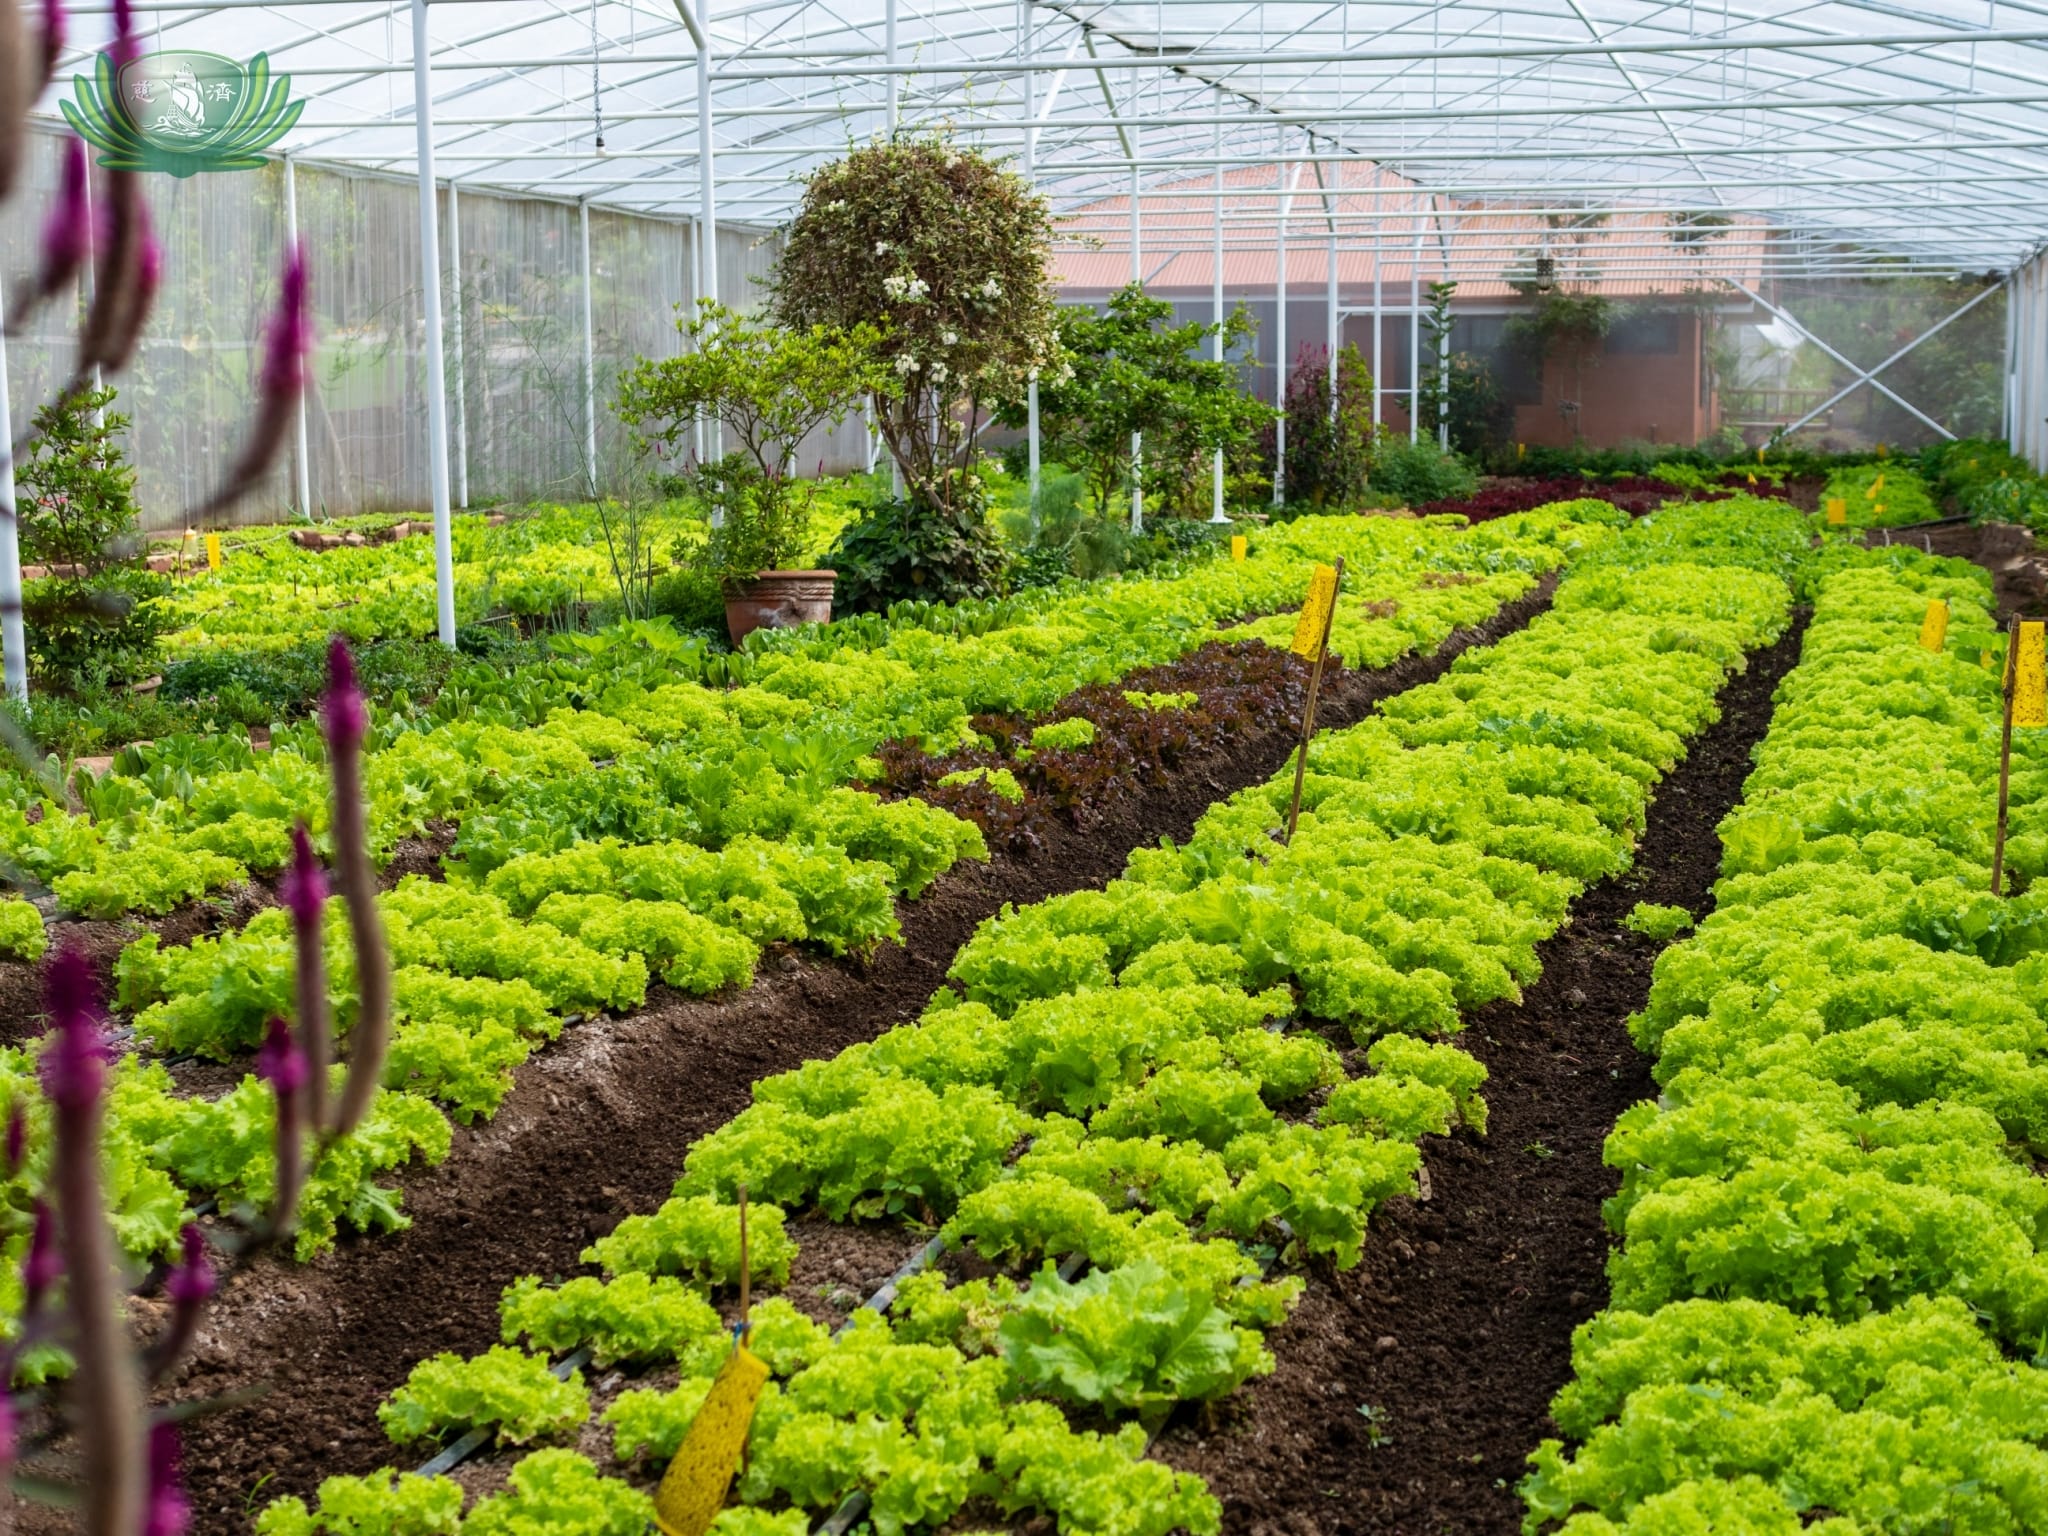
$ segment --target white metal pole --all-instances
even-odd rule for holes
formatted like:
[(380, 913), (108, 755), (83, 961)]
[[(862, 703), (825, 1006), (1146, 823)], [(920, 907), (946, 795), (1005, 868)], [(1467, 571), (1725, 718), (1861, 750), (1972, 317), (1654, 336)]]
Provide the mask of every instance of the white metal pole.
[[(1222, 329), (1224, 322), (1224, 254), (1223, 239), (1225, 175), (1222, 156), (1222, 130), (1220, 116), (1215, 128), (1214, 145), (1216, 160), (1216, 195), (1212, 258), (1212, 322), (1216, 328), (1212, 340), (1212, 356), (1219, 365), (1225, 361), (1225, 347)], [(1220, 447), (1214, 452), (1212, 470), (1212, 522), (1225, 523), (1229, 521), (1224, 509), (1225, 471), (1224, 450)]]
[(1327, 359), (1329, 402), (1329, 418), (1334, 424), (1338, 414), (1339, 351), (1341, 336), (1339, 295), (1337, 236), (1333, 224), (1328, 237), (1326, 263), (1326, 295)]
[[(1130, 242), (1131, 254), (1130, 281), (1134, 288), (1142, 284), (1141, 228), (1140, 223), (1140, 160), (1142, 149), (1141, 132), (1134, 119), (1131, 130), (1130, 223)], [(1131, 482), (1129, 528), (1134, 535), (1143, 532), (1143, 491), (1142, 487), (1143, 453), (1142, 434), (1134, 431), (1131, 437)], [(1137, 89), (1134, 75), (1132, 97), (1133, 116), (1135, 120)]]
[[(715, 182), (714, 114), (712, 96), (711, 17), (707, 6), (701, 14), (701, 36), (698, 40), (696, 73), (699, 149), (699, 299), (717, 305), (720, 297)], [(716, 417), (707, 413), (701, 420), (700, 464), (723, 456), (722, 429)], [(714, 503), (710, 519), (713, 527), (723, 527), (723, 507)]]
[(1276, 423), (1275, 454), (1271, 501), (1275, 507), (1283, 507), (1285, 499), (1286, 418), (1285, 413), (1288, 366), (1287, 347), (1287, 255), (1286, 220), (1287, 216), (1285, 146), (1283, 129), (1281, 140), (1282, 153), (1277, 164), (1276, 195), (1276, 250), (1275, 405), (1279, 413)]
[(1374, 203), (1373, 266), (1372, 357), (1373, 392), (1372, 417), (1375, 433), (1382, 422), (1382, 404), (1384, 393), (1384, 349), (1383, 344), (1384, 310), (1383, 260), (1384, 244), (1378, 220), (1382, 211), (1376, 198)]
[(899, 61), (898, 46), (898, 0), (887, 0), (885, 8), (885, 61), (889, 68), (887, 83), (887, 118), (889, 134), (893, 138), (899, 129), (902, 77), (895, 71)]
[(1409, 317), (1409, 436), (1411, 443), (1419, 441), (1420, 397), (1419, 368), (1419, 330), (1420, 308), (1419, 272), (1422, 243), (1422, 223), (1417, 217), (1411, 263)]
[[(295, 473), (299, 515), (311, 520), (313, 514), (310, 472), (307, 389), (302, 389), (295, 407)], [(299, 242), (299, 227), (296, 192), (296, 167), (292, 158), (288, 156), (283, 159), (287, 243), (296, 250)]]
[(439, 638), (444, 645), (455, 646), (456, 634), (447, 434), (447, 403), (443, 351), (437, 197), (434, 168), (430, 46), (426, 0), (411, 0), (424, 335), (423, 339), (428, 422), (430, 495), (433, 520)]
[[(7, 373), (7, 352), (4, 334), (0, 334), (0, 672), (8, 697), (25, 704), (28, 697), (26, 655), (16, 485), (12, 452), (13, 431)], [(0, 311), (4, 311), (4, 300), (0, 300)]]
[(593, 501), (598, 497), (597, 436), (594, 360), (594, 307), (592, 294), (593, 272), (591, 256), (589, 207), (587, 199), (579, 203), (583, 340), (583, 372), (585, 415), (585, 463), (587, 479)]
[(452, 328), (453, 393), (455, 448), (453, 465), (455, 504), (466, 510), (469, 505), (467, 420), (466, 409), (466, 349), (459, 193), (456, 181), (452, 177), (447, 190), (447, 209), (449, 240), (449, 269), (453, 287)]
[[(1027, 418), (1028, 526), (1031, 539), (1035, 542), (1040, 529), (1042, 472), (1041, 457), (1041, 431), (1038, 375), (1034, 368), (1027, 384)], [(1035, 75), (1026, 69), (1022, 75), (1024, 136), (1023, 145), (1024, 174), (1027, 185), (1035, 190), (1036, 152), (1035, 116), (1036, 112)], [(1017, 0), (1019, 62), (1030, 59), (1034, 44), (1031, 0)]]

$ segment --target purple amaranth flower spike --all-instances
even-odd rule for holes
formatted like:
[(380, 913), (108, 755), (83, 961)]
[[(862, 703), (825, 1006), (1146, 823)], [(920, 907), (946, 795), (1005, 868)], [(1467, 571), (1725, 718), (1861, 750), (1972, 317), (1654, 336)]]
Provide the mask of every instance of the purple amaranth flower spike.
[(5, 1137), (6, 1176), (11, 1179), (19, 1174), (26, 1163), (27, 1151), (28, 1125), (26, 1112), (22, 1103), (17, 1099), (10, 1108)]
[(279, 303), (268, 328), (256, 412), (242, 450), (219, 489), (195, 515), (202, 517), (227, 507), (255, 488), (285, 445), (305, 384), (312, 332), (308, 298), (306, 261), (301, 244), (289, 250), (281, 279)]
[(24, 1315), (34, 1315), (62, 1273), (62, 1261), (56, 1245), (55, 1225), (49, 1207), (39, 1200), (35, 1205), (32, 1232), (23, 1267)]
[(376, 901), (376, 881), (369, 854), (366, 801), (363, 788), (362, 744), (369, 720), (346, 642), (337, 636), (330, 646), (330, 680), (323, 711), (333, 790), (331, 821), (337, 879), (347, 908), (361, 1005), (350, 1035), (349, 1065), (329, 1132), (345, 1136), (360, 1123), (379, 1087), (388, 1043), (390, 1003), (390, 966)]
[(88, 183), (89, 174), (85, 144), (74, 136), (64, 142), (59, 187), (43, 225), (38, 266), (33, 282), (22, 289), (6, 321), (9, 334), (17, 332), (28, 317), (70, 284), (86, 260), (92, 245), (92, 214)]
[(295, 995), (298, 1023), (297, 1036), (305, 1080), (302, 1126), (317, 1133), (324, 1121), (327, 1070), (331, 1055), (331, 1025), (327, 995), (324, 944), (324, 912), (328, 886), (303, 822), (293, 826), (291, 862), (280, 882), (279, 896), (292, 917), (295, 947)]
[(47, 965), (45, 1002), (53, 1023), (41, 1062), (54, 1127), (51, 1184), (65, 1269), (70, 1346), (77, 1366), (70, 1393), (82, 1469), (83, 1530), (116, 1534), (138, 1529), (143, 1509), (143, 1405), (135, 1363), (120, 1316), (118, 1262), (100, 1178), (99, 1149), (106, 1062), (99, 1031), (100, 1001), (90, 966), (81, 952), (67, 946)]
[(275, 1100), (275, 1185), (272, 1223), (277, 1231), (289, 1231), (295, 1224), (296, 1205), (303, 1186), (305, 1161), (303, 1136), (310, 1127), (304, 1116), (307, 1062), (289, 1027), (281, 1019), (273, 1018), (267, 1023), (265, 1039), (256, 1059), (256, 1075), (271, 1086)]
[(303, 1085), (306, 1073), (306, 1063), (289, 1028), (282, 1019), (273, 1018), (267, 1023), (265, 1039), (256, 1057), (256, 1076), (271, 1086), (280, 1099), (294, 1096)]
[(59, 1110), (95, 1111), (104, 1085), (106, 1062), (98, 988), (87, 959), (81, 951), (66, 946), (50, 963), (46, 977), (46, 1000), (52, 1023), (40, 1067), (45, 1094)]
[(191, 1515), (190, 1505), (181, 1483), (179, 1444), (175, 1426), (160, 1422), (151, 1429), (148, 1446), (148, 1496), (141, 1536), (183, 1536), (189, 1527)]
[(82, 379), (95, 364), (107, 371), (118, 371), (132, 354), (152, 307), (161, 275), (162, 253), (152, 233), (138, 173), (129, 171), (110, 171), (101, 201), (105, 219), (98, 247), (94, 293), (81, 338), (78, 372)]
[(162, 1336), (151, 1351), (151, 1382), (160, 1381), (191, 1346), (205, 1305), (215, 1292), (215, 1277), (206, 1253), (204, 1235), (196, 1224), (186, 1224), (182, 1234), (182, 1257), (167, 1276), (165, 1291), (171, 1305), (171, 1316)]
[(345, 745), (351, 749), (359, 746), (367, 729), (367, 715), (348, 643), (338, 634), (331, 640), (328, 654), (329, 684), (323, 699), (323, 725), (330, 753)]

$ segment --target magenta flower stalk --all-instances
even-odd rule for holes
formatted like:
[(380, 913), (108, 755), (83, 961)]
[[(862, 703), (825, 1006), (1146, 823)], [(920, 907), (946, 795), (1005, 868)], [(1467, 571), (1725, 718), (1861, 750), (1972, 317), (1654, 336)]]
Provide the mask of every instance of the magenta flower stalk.
[(160, 1380), (189, 1349), (206, 1303), (216, 1291), (213, 1271), (206, 1254), (204, 1237), (197, 1224), (188, 1223), (182, 1231), (182, 1256), (166, 1278), (165, 1292), (172, 1308), (169, 1322), (152, 1351), (151, 1380)]
[(380, 1083), (388, 1041), (390, 998), (389, 960), (376, 903), (375, 879), (368, 848), (367, 809), (362, 780), (362, 742), (368, 726), (367, 712), (346, 641), (336, 635), (329, 648), (330, 680), (323, 711), (334, 798), (331, 824), (335, 854), (335, 871), (348, 912), (358, 982), (359, 1010), (351, 1032), (348, 1070), (331, 1130), (334, 1135), (346, 1135), (361, 1122)]
[(303, 1116), (307, 1071), (306, 1061), (289, 1027), (281, 1019), (273, 1018), (268, 1022), (265, 1040), (257, 1056), (256, 1075), (271, 1086), (275, 1100), (275, 1130), (274, 1153), (276, 1165), (272, 1226), (281, 1233), (293, 1229), (299, 1196), (303, 1188), (305, 1164), (303, 1138), (307, 1126)]
[(161, 270), (161, 253), (153, 236), (138, 172), (112, 171), (106, 177), (104, 232), (99, 244), (93, 300), (85, 321), (78, 372), (82, 377), (96, 364), (106, 371), (119, 371), (133, 352), (154, 301)]
[(48, 964), (45, 1001), (53, 1024), (41, 1061), (44, 1090), (52, 1108), (54, 1131), (52, 1187), (55, 1198), (76, 1369), (74, 1381), (75, 1427), (82, 1458), (83, 1526), (88, 1536), (131, 1536), (142, 1516), (144, 1452), (140, 1387), (120, 1315), (116, 1256), (100, 1181), (99, 1149), (106, 1067), (96, 983), (84, 954), (67, 946)]
[(324, 949), (324, 910), (328, 892), (324, 873), (315, 855), (310, 836), (302, 822), (294, 826), (292, 860), (280, 882), (280, 899), (291, 915), (295, 945), (295, 995), (297, 1011), (297, 1037), (305, 1078), (301, 1125), (317, 1132), (324, 1122), (327, 1070), (331, 1055), (331, 1036)]
[(197, 514), (202, 517), (226, 507), (255, 488), (284, 445), (305, 386), (312, 337), (304, 246), (295, 243), (288, 253), (282, 276), (279, 303), (268, 328), (255, 417), (241, 452), (220, 488)]
[(65, 140), (58, 192), (47, 215), (41, 235), (41, 249), (35, 278), (19, 295), (6, 322), (9, 335), (17, 332), (30, 315), (71, 283), (85, 261), (91, 246), (91, 210), (86, 149), (82, 141), (74, 137)]
[(142, 1536), (182, 1536), (189, 1528), (191, 1516), (190, 1504), (181, 1484), (179, 1446), (176, 1429), (170, 1423), (158, 1423), (151, 1430), (148, 1442), (148, 1493), (145, 1517), (141, 1527)]
[(55, 1222), (47, 1203), (36, 1201), (30, 1243), (23, 1264), (24, 1319), (32, 1318), (39, 1312), (51, 1289), (62, 1274), (63, 1266), (57, 1247)]

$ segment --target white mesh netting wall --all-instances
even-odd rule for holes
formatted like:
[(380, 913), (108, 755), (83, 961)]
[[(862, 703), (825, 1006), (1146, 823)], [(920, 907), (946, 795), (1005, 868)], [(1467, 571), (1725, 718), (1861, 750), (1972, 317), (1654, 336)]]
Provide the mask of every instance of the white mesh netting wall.
[[(459, 301), (443, 189), (441, 238), (453, 456), (465, 440), (468, 502), (588, 498), (579, 212), (576, 204), (461, 190)], [(148, 198), (165, 257), (164, 286), (139, 354), (116, 385), (147, 529), (175, 528), (207, 496), (238, 447), (286, 233), (285, 166), (276, 161), (256, 172), (147, 178)], [(303, 165), (295, 169), (299, 229), (307, 249), (320, 336), (307, 419), (308, 472), (315, 516), (428, 505), (417, 183), (407, 179)], [(590, 225), (599, 486), (619, 490), (633, 474), (631, 450), (609, 405), (618, 371), (636, 355), (667, 356), (680, 346), (673, 318), (692, 295), (694, 232), (690, 224), (593, 208)], [(7, 346), (16, 435), (66, 378), (83, 293), (52, 305)], [(35, 134), (27, 189), (0, 216), (0, 264), (11, 300), (34, 266), (39, 228), (58, 176), (58, 134)], [(719, 228), (719, 295), (736, 308), (756, 306), (778, 237), (755, 229)], [(297, 466), (288, 452), (264, 489), (235, 511), (239, 522), (291, 516)], [(806, 449), (805, 467), (840, 471), (866, 463), (858, 420)], [(462, 389), (456, 400), (458, 301)], [(450, 471), (459, 492), (464, 464)]]

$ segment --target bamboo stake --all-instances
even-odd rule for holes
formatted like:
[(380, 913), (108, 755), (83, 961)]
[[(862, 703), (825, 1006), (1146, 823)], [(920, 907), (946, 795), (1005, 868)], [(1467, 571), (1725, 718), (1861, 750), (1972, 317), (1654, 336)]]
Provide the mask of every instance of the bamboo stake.
[(2008, 645), (2002, 685), (2003, 702), (1996, 827), (1991, 879), (1991, 890), (1994, 897), (2001, 895), (2004, 851), (2007, 833), (2010, 759), (2017, 674), (2019, 619), (2015, 614), (2008, 623)]
[(1337, 605), (1340, 600), (1345, 569), (1345, 561), (1340, 557), (1334, 563), (1336, 579), (1331, 601), (1313, 662), (1311, 679), (1303, 716), (1298, 747), (1296, 770), (1283, 845), (1290, 844), (1296, 829), (1305, 779), (1306, 755), (1313, 732), (1321, 682)]

